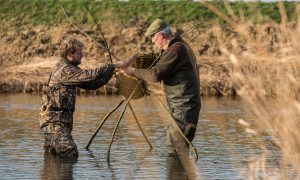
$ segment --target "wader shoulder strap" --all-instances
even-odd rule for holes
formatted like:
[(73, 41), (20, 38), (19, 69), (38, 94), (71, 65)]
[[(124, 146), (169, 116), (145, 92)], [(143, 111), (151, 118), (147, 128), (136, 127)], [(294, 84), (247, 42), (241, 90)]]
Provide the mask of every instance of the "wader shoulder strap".
[(50, 81), (52, 74), (52, 72), (51, 72), (49, 77), (47, 85), (49, 86)]
[(188, 53), (188, 55), (190, 58), (191, 59), (195, 60), (192, 62), (191, 63), (195, 72), (197, 75), (198, 80), (200, 83), (199, 74), (199, 69), (198, 64), (197, 64), (195, 55), (191, 48), (187, 45), (181, 42), (175, 42), (182, 45), (186, 48), (186, 49)]

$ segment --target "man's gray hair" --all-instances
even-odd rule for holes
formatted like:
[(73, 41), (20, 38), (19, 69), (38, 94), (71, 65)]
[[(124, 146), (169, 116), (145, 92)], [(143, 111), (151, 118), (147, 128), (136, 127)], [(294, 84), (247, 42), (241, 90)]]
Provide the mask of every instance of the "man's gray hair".
[(171, 35), (173, 35), (172, 31), (170, 27), (171, 26), (167, 26), (166, 28), (161, 31), (160, 32), (168, 36)]

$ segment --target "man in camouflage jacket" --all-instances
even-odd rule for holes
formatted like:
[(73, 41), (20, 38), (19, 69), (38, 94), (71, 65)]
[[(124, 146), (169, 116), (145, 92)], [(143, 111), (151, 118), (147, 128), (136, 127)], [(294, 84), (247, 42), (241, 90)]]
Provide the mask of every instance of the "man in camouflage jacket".
[[(156, 19), (149, 27), (145, 35), (151, 37), (152, 42), (162, 51), (159, 61), (151, 69), (140, 69), (131, 67), (127, 67), (124, 71), (126, 74), (133, 75), (137, 78), (154, 82), (162, 81), (167, 98), (167, 102), (169, 107), (169, 111), (178, 126), (189, 141), (192, 141), (194, 137), (198, 121), (199, 114), (201, 106), (200, 95), (199, 71), (196, 63), (196, 59), (192, 50), (184, 40), (179, 36), (173, 34), (168, 24), (163, 19)], [(188, 145), (179, 133), (172, 123), (167, 127), (167, 143), (169, 155), (174, 155), (177, 146), (179, 148), (188, 149)], [(133, 59), (129, 59), (125, 61), (127, 65), (130, 64)]]
[(97, 68), (88, 70), (84, 70), (78, 67), (81, 62), (83, 55), (82, 51), (83, 47), (83, 43), (73, 38), (68, 38), (63, 40), (60, 47), (61, 57), (53, 69), (49, 79), (48, 86), (44, 86), (42, 103), (40, 114), (40, 127), (43, 131), (45, 135), (45, 141), (44, 146), (45, 150), (64, 157), (77, 158), (78, 156), (78, 152), (77, 147), (72, 137), (71, 133), (73, 126), (73, 114), (75, 109), (76, 95), (76, 87), (91, 90), (96, 89), (107, 83), (111, 78), (115, 70), (115, 68), (122, 67), (123, 62), (119, 62), (114, 64), (110, 64)]

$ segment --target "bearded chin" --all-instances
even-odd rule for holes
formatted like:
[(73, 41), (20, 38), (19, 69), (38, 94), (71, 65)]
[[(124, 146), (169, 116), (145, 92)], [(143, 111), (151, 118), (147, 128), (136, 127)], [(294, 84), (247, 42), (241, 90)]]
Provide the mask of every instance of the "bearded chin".
[(76, 66), (77, 66), (81, 64), (81, 61), (71, 61), (71, 64), (75, 65)]

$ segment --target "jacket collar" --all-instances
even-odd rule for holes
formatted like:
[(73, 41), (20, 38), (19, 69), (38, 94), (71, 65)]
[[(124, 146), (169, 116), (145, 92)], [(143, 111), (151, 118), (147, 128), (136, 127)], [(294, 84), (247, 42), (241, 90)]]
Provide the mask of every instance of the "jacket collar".
[(172, 44), (173, 44), (177, 42), (181, 42), (181, 37), (177, 34), (174, 35), (174, 36), (170, 41), (168, 45), (169, 48)]
[(71, 65), (78, 66), (78, 65), (73, 63), (67, 59), (63, 57), (61, 57), (60, 60), (61, 62)]

